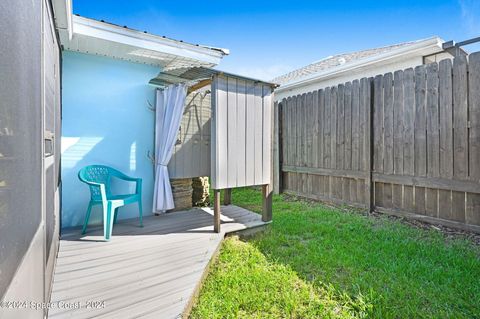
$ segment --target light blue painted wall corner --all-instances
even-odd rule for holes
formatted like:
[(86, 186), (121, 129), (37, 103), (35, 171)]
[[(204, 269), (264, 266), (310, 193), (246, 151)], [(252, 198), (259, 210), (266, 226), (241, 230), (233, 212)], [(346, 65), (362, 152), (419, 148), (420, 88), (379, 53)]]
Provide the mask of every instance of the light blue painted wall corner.
[[(148, 109), (148, 101), (153, 104), (155, 100), (155, 88), (147, 83), (160, 72), (160, 68), (147, 65), (80, 53), (63, 51), (62, 88), (62, 228), (82, 225), (90, 196), (88, 187), (78, 180), (77, 174), (82, 167), (92, 164), (104, 164), (115, 168), (129, 175), (143, 179), (143, 199), (144, 215), (151, 214), (154, 178), (153, 165), (146, 155), (148, 151), (154, 152), (154, 113)], [(137, 205), (131, 205), (119, 209), (119, 219), (138, 217)], [(102, 215), (98, 207), (92, 212), (91, 223), (101, 223)], [(134, 190), (134, 185), (113, 185), (114, 191), (119, 192)]]

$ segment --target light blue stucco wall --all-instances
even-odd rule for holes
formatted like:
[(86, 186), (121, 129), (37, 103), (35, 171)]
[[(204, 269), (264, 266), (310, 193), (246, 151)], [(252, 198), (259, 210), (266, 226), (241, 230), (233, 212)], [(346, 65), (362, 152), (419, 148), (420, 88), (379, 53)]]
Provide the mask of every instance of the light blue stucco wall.
[[(82, 167), (92, 164), (104, 164), (118, 169), (128, 175), (143, 178), (143, 199), (144, 215), (151, 214), (153, 186), (153, 165), (146, 155), (148, 151), (152, 152), (154, 148), (154, 113), (148, 109), (147, 101), (154, 104), (154, 87), (148, 85), (148, 81), (159, 73), (160, 69), (155, 67), (97, 56), (65, 51), (63, 55), (62, 106), (62, 228), (83, 224), (85, 214), (89, 199), (89, 191), (87, 186), (79, 181), (77, 177), (78, 172)], [(119, 219), (139, 216), (137, 205), (133, 204), (119, 209)], [(92, 211), (91, 223), (100, 223), (102, 218), (99, 206)], [(134, 190), (134, 185), (115, 185), (116, 191)]]

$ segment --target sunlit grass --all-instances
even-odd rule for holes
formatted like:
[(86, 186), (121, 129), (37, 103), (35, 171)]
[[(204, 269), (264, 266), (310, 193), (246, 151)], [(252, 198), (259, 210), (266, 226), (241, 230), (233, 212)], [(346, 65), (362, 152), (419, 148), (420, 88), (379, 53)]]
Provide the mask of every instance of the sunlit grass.
[[(245, 241), (233, 237), (225, 241), (219, 257), (206, 281), (197, 304), (192, 313), (193, 318), (337, 318), (360, 317), (385, 318), (480, 318), (480, 249), (467, 241), (446, 239), (437, 231), (428, 231), (415, 228), (387, 218), (374, 218), (336, 208), (299, 201), (285, 200), (280, 196), (274, 196), (274, 220), (267, 230)], [(252, 189), (240, 189), (233, 192), (233, 203), (260, 213), (261, 207), (260, 192)]]

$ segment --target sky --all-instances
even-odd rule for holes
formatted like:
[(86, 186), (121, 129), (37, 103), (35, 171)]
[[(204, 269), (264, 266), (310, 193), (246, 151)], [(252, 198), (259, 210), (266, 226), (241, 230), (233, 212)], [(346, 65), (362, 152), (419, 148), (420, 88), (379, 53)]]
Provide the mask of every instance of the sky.
[[(109, 22), (187, 42), (230, 49), (230, 55), (225, 57), (217, 68), (226, 71), (261, 79), (268, 80), (331, 55), (355, 51), (437, 36), (445, 40), (460, 41), (480, 36), (480, 0), (406, 0), (318, 1), (269, 1), (265, 0), (219, 1), (100, 0), (73, 0), (73, 10), (75, 14)], [(480, 50), (480, 44), (464, 47), (469, 52)]]

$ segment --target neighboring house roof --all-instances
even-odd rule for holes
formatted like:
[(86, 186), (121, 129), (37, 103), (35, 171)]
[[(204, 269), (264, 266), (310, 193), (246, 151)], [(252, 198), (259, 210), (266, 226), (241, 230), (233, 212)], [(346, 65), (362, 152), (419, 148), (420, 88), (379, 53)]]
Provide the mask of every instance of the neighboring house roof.
[(103, 21), (99, 21), (71, 14), (71, 0), (54, 0), (55, 20), (61, 43), (65, 50), (75, 51), (109, 57), (158, 66), (168, 70), (189, 67), (212, 67), (218, 64), (224, 56), (229, 54), (229, 50), (202, 45), (192, 44), (160, 36)]
[(284, 87), (287, 87), (307, 81), (308, 82), (316, 80), (339, 71), (346, 71), (353, 68), (391, 59), (398, 58), (402, 58), (413, 53), (421, 56), (438, 53), (442, 51), (441, 45), (444, 41), (436, 36), (431, 38), (408, 42), (377, 48), (369, 49), (355, 52), (340, 54), (328, 57), (273, 79), (271, 81), (281, 85), (280, 90)]

